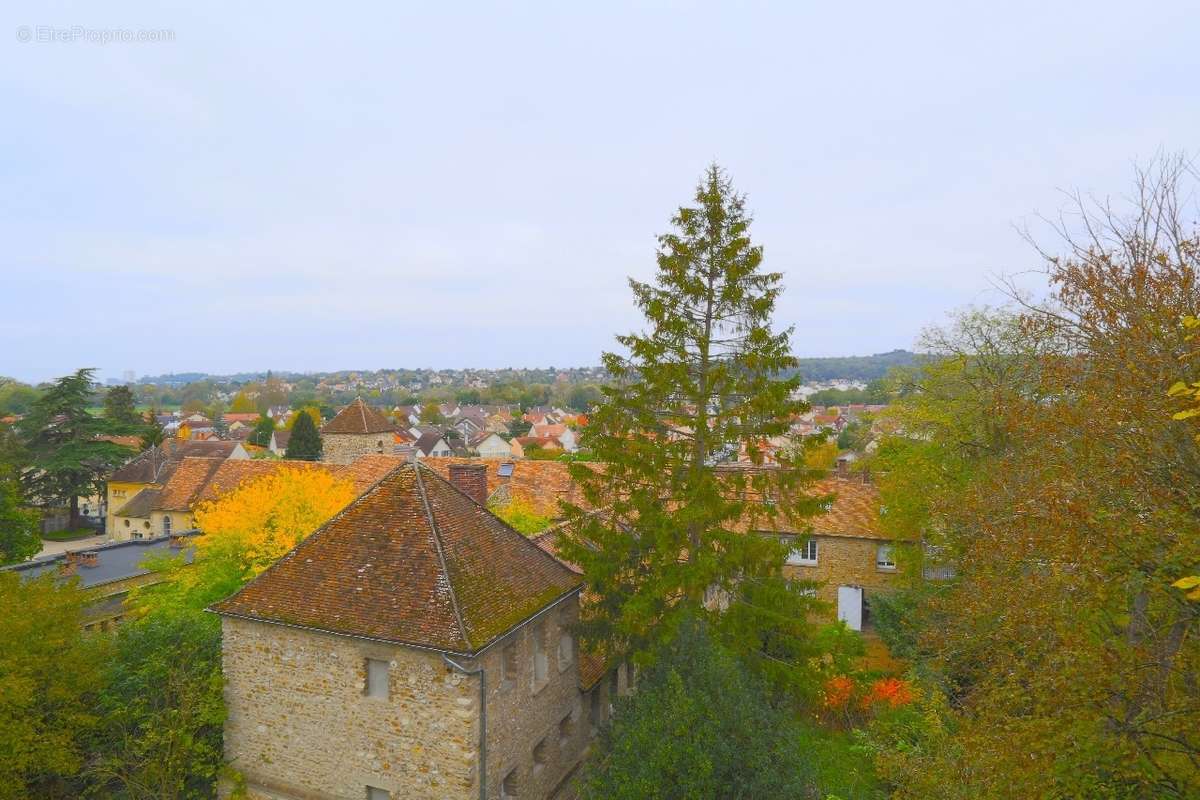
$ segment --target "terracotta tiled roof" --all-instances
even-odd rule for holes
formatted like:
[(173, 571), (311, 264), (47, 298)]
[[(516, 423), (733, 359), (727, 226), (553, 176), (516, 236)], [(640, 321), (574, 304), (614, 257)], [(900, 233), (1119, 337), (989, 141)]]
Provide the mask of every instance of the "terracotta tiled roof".
[[(482, 463), (486, 465), (489, 496), (493, 495), (502, 487), (507, 487), (507, 497), (526, 503), (537, 515), (555, 517), (560, 515), (559, 499), (584, 507), (588, 507), (577, 484), (570, 476), (568, 464), (556, 461), (489, 459), (446, 457), (425, 458), (424, 463), (444, 477), (448, 477), (450, 463)], [(511, 477), (500, 477), (500, 467), (505, 464), (512, 464)]]
[(768, 522), (760, 521), (755, 525), (756, 529), (780, 533), (799, 533), (797, 527), (811, 526), (812, 532), (820, 535), (853, 537), (885, 540), (890, 539), (881, 528), (879, 515), (880, 501), (878, 489), (875, 485), (856, 478), (827, 477), (807, 487), (806, 492), (815, 496), (832, 495), (834, 499), (826, 512), (810, 518), (799, 526), (784, 519), (782, 515), (776, 520)]
[(539, 438), (557, 438), (563, 435), (568, 429), (566, 425), (560, 424), (535, 424), (531, 426), (530, 435)]
[(576, 564), (565, 560), (559, 555), (559, 540), (569, 522), (564, 522), (553, 526), (530, 538), (535, 545), (555, 558), (566, 567), (577, 574), (583, 574), (582, 568)]
[(594, 687), (604, 676), (608, 670), (608, 663), (600, 654), (581, 652), (579, 660), (579, 686), (581, 690), (587, 691)]
[(399, 456), (383, 454), (367, 454), (359, 457), (349, 464), (339, 466), (329, 465), (338, 477), (351, 480), (354, 484), (356, 492), (360, 494), (382, 478), (389, 472), (406, 463), (407, 459)]
[(162, 475), (163, 470), (170, 459), (165, 449), (157, 446), (148, 449), (136, 456), (119, 468), (107, 479), (111, 482), (148, 483), (160, 483), (167, 477)]
[(220, 613), (466, 654), (474, 653), (542, 609), (578, 589), (582, 580), (425, 466), (409, 462), (400, 466), (235, 595), (213, 606)]
[(260, 459), (254, 460), (225, 460), (188, 458), (165, 485), (153, 510), (172, 511), (191, 510), (196, 503), (213, 500), (247, 482), (285, 468), (308, 470), (323, 470), (337, 477), (351, 480), (357, 496), (389, 472), (404, 462), (400, 457), (381, 455), (365, 455), (347, 465), (291, 460)]
[(114, 472), (107, 480), (115, 482), (148, 483), (164, 484), (169, 478), (182, 459), (189, 457), (218, 458), (223, 459), (228, 458), (238, 446), (238, 442), (214, 440), (200, 441), (168, 439), (160, 446), (150, 448), (135, 457)]
[(364, 434), (394, 431), (397, 426), (387, 417), (383, 413), (368, 405), (360, 398), (356, 398), (354, 402), (345, 407), (331, 420), (321, 427), (322, 435), (333, 434)]
[(147, 488), (139, 491), (126, 503), (114, 512), (114, 516), (140, 518), (149, 517), (151, 511), (157, 503), (161, 493), (160, 489)]
[(284, 468), (304, 470), (321, 470), (329, 472), (335, 472), (329, 463), (295, 460), (255, 459), (253, 460), (231, 460), (223, 462), (211, 475), (207, 481), (193, 496), (192, 503), (211, 501), (237, 488), (244, 483), (268, 475), (273, 474)]
[(252, 463), (250, 462), (231, 462), (218, 458), (187, 457), (180, 462), (164, 485), (154, 510), (175, 511), (188, 511), (198, 494), (221, 465), (225, 463)]

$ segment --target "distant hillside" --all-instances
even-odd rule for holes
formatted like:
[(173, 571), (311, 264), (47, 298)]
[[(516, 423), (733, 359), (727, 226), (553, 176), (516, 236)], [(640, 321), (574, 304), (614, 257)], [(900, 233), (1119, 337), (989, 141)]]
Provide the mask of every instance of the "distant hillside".
[(884, 377), (890, 368), (910, 365), (914, 363), (917, 357), (915, 353), (905, 350), (895, 350), (891, 352), (866, 356), (833, 357), (827, 358), (801, 358), (798, 370), (805, 381), (823, 381), (837, 379), (856, 380), (868, 382)]

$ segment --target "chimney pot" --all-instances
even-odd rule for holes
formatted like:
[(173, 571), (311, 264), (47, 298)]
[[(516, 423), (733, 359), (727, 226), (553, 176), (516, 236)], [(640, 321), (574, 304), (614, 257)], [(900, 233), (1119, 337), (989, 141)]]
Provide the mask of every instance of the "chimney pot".
[(454, 463), (449, 466), (449, 478), (452, 485), (482, 506), (486, 505), (488, 495), (487, 482), (487, 468), (485, 464), (477, 463)]
[(99, 555), (96, 551), (86, 551), (79, 554), (79, 565), (86, 567), (94, 567), (98, 565)]

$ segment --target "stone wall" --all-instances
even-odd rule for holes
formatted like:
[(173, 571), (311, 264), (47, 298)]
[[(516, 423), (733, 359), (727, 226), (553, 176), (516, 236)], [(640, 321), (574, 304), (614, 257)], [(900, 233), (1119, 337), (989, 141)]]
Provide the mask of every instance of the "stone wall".
[[(365, 798), (367, 785), (387, 790), (396, 798), (478, 798), (479, 678), (450, 670), (439, 654), (227, 617), (223, 619), (223, 659), (229, 715), (225, 727), (226, 758), (245, 778), (251, 798), (266, 800), (308, 800), (312, 798)], [(578, 598), (572, 595), (495, 644), (476, 661), (455, 659), (468, 670), (482, 666), (487, 675), (487, 797), (498, 799), (506, 776), (520, 798), (573, 798), (572, 779), (594, 736), (591, 695), (579, 691), (579, 647), (573, 636), (564, 641), (560, 660), (560, 639), (578, 619)], [(386, 701), (365, 696), (366, 661), (370, 657), (390, 661), (391, 697)], [(616, 683), (607, 675), (596, 688), (599, 721), (607, 717), (612, 689), (627, 690), (623, 669)], [(546, 668), (544, 678), (535, 680), (534, 641), (543, 636)]]
[(394, 436), (390, 431), (371, 434), (322, 434), (322, 461), (338, 464), (349, 464), (361, 455), (382, 453), (389, 454), (393, 451)]
[[(592, 738), (588, 716), (588, 698), (579, 691), (579, 647), (573, 636), (564, 651), (568, 658), (559, 660), (560, 636), (578, 621), (578, 596), (572, 596), (518, 629), (486, 652), (481, 660), (488, 677), (488, 797), (499, 798), (502, 782), (510, 775), (519, 798), (573, 797), (571, 780)], [(544, 637), (547, 668), (544, 680), (534, 681), (534, 639), (539, 632)], [(505, 678), (504, 659), (517, 668), (510, 679)], [(535, 758), (535, 747), (541, 759)]]
[(788, 564), (783, 570), (786, 576), (798, 579), (823, 582), (817, 590), (818, 598), (831, 604), (830, 617), (836, 616), (837, 586), (848, 585), (864, 587), (864, 602), (869, 605), (871, 590), (891, 590), (897, 581), (898, 570), (883, 570), (876, 566), (877, 549), (888, 542), (873, 539), (817, 535), (818, 557), (816, 566)]
[[(435, 653), (227, 617), (223, 619), (223, 664), (228, 717), (225, 727), (226, 758), (244, 777), (251, 798), (310, 800), (330, 798), (364, 800), (368, 785), (390, 791), (393, 798), (475, 798), (478, 687), (476, 681), (451, 671)], [(389, 661), (390, 696), (386, 699), (365, 696), (367, 658)]]

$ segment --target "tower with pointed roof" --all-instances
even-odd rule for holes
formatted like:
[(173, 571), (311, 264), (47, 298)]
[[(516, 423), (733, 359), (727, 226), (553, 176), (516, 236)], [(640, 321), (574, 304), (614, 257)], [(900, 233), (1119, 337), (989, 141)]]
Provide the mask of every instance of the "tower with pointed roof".
[(358, 397), (320, 428), (323, 448), (322, 460), (340, 464), (348, 464), (360, 455), (393, 453), (395, 434), (398, 427), (391, 419)]

